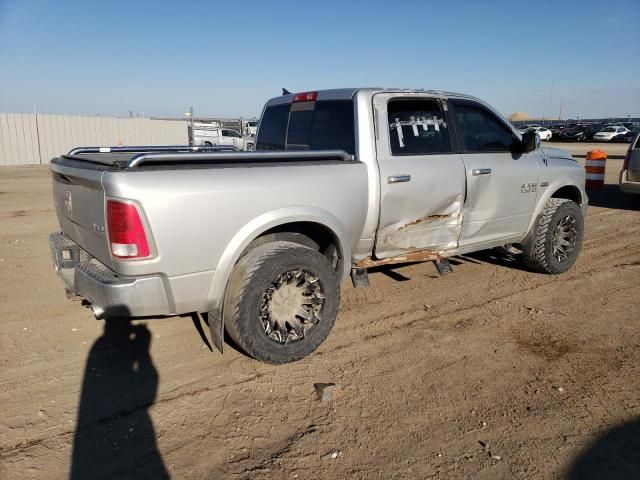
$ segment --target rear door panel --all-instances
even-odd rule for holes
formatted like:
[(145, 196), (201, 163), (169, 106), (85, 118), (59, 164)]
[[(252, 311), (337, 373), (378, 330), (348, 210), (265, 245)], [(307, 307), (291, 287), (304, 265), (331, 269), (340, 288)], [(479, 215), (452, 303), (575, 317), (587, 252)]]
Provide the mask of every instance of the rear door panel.
[[(414, 118), (414, 125), (399, 125), (398, 122), (407, 122), (398, 118), (390, 117), (387, 109), (389, 100), (400, 100), (398, 94), (382, 93), (374, 96), (374, 110), (376, 114), (376, 140), (378, 165), (380, 173), (381, 191), (379, 224), (374, 252), (377, 258), (387, 258), (415, 251), (441, 251), (457, 248), (462, 226), (462, 207), (464, 202), (465, 182), (464, 166), (460, 155), (455, 153), (405, 154), (392, 154), (391, 141), (395, 142), (397, 151), (402, 151), (403, 147), (399, 145), (401, 129), (403, 144), (410, 144), (414, 137), (422, 135), (439, 135), (447, 130), (446, 122), (439, 124), (437, 133), (432, 117)], [(402, 94), (402, 101), (439, 100), (421, 95)]]

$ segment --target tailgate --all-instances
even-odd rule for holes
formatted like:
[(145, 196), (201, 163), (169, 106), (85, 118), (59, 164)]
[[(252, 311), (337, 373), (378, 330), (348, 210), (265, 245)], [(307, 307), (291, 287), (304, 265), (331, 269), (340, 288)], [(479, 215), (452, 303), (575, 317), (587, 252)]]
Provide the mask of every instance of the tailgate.
[(79, 168), (52, 163), (50, 167), (52, 171), (54, 202), (59, 223), (63, 232), (83, 249), (106, 265), (112, 267), (111, 257), (108, 248), (108, 242), (105, 230), (105, 198), (101, 180), (103, 171), (99, 169)]

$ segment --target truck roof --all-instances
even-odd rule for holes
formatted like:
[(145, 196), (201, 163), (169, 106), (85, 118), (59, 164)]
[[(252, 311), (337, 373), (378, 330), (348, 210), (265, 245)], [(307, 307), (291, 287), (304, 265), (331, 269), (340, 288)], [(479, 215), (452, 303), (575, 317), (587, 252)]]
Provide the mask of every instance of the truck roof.
[[(316, 90), (307, 90), (317, 92), (317, 100), (345, 100), (352, 99), (358, 91), (364, 91), (372, 94), (387, 92), (400, 93), (421, 93), (439, 96), (445, 96), (451, 98), (465, 99), (477, 101), (484, 103), (479, 99), (470, 95), (440, 90), (397, 88), (367, 87), (359, 88), (347, 88)], [(267, 102), (267, 106), (282, 104), (291, 103), (296, 93), (293, 93), (272, 98)]]

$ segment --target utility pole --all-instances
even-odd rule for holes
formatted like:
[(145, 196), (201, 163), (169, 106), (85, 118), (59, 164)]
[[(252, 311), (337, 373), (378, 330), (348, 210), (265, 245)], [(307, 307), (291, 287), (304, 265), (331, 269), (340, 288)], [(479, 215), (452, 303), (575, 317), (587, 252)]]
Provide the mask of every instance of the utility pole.
[(190, 146), (193, 146), (194, 142), (193, 135), (193, 106), (190, 106), (189, 111), (184, 114), (188, 117), (189, 117), (188, 130), (188, 142)]
[(553, 97), (553, 93), (555, 80), (553, 78), (552, 80), (549, 97), (549, 101), (547, 109), (547, 113), (550, 114), (552, 106)]
[(559, 116), (559, 120), (562, 120), (562, 115), (563, 103), (563, 99), (561, 96), (560, 101), (560, 107)]

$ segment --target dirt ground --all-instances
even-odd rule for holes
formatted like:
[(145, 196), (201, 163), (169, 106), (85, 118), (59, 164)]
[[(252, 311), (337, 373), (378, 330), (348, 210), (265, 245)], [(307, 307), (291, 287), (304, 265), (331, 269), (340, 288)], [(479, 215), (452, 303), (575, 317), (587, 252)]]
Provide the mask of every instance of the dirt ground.
[[(44, 168), (7, 168), (0, 171), (0, 477), (6, 480), (77, 478), (168, 478), (244, 479), (301, 478), (423, 479), (640, 478), (640, 203), (622, 195), (614, 184), (592, 196), (583, 250), (574, 269), (557, 277), (528, 272), (513, 258), (493, 250), (456, 259), (453, 274), (440, 277), (430, 262), (377, 270), (370, 275), (371, 289), (356, 289), (344, 283), (340, 315), (328, 340), (312, 356), (293, 364), (275, 367), (252, 360), (231, 349), (211, 352), (199, 330), (209, 334), (199, 318), (183, 317), (106, 324), (95, 320), (89, 310), (67, 299), (51, 265), (46, 236), (58, 227), (51, 200), (49, 172)], [(317, 401), (315, 383), (336, 383), (339, 390), (332, 401)], [(622, 160), (611, 160), (607, 166), (607, 183), (615, 184)]]

